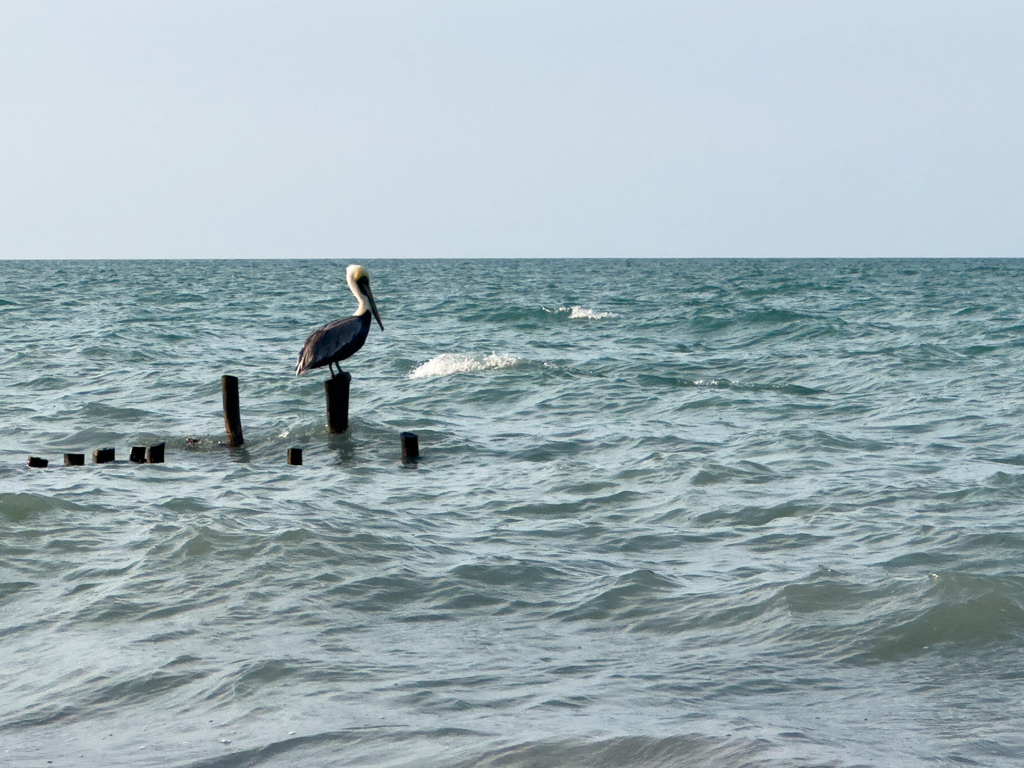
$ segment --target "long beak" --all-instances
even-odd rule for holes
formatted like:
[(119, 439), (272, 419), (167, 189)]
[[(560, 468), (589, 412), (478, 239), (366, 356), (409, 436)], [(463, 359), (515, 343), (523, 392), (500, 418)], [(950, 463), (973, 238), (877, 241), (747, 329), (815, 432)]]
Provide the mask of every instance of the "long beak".
[(372, 312), (382, 332), (385, 331), (379, 315), (372, 292), (369, 285), (369, 281), (367, 281), (360, 287), (362, 287), (369, 301)]

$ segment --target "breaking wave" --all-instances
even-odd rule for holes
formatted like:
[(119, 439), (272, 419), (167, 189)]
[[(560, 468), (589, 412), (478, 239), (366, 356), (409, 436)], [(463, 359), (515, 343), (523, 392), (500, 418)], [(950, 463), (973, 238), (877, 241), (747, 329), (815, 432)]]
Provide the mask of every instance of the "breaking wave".
[(507, 354), (491, 354), (481, 359), (461, 354), (444, 353), (422, 364), (409, 374), (409, 378), (426, 378), (450, 375), (460, 373), (507, 368), (516, 364), (520, 359)]
[(570, 307), (561, 306), (556, 310), (544, 310), (556, 314), (563, 314), (568, 313), (571, 319), (607, 319), (620, 317), (617, 313), (606, 311), (599, 311), (583, 307), (579, 305), (574, 305)]

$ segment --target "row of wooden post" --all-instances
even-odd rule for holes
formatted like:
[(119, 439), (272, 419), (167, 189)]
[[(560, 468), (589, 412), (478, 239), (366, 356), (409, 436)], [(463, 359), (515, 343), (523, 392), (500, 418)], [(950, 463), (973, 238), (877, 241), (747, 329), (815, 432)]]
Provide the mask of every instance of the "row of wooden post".
[[(329, 431), (334, 434), (344, 433), (348, 427), (348, 410), (351, 375), (343, 371), (340, 376), (333, 377), (325, 382)], [(228, 446), (233, 448), (240, 447), (245, 443), (241, 424), (238, 380), (237, 376), (223, 375), (222, 380), (222, 400)], [(147, 448), (138, 446), (131, 448), (130, 461), (136, 463), (164, 463), (164, 443)], [(415, 462), (419, 457), (418, 437), (414, 433), (404, 432), (400, 434), (402, 445), (402, 458), (404, 462)], [(116, 454), (113, 448), (96, 450), (93, 455), (94, 464), (113, 462)], [(288, 452), (288, 464), (293, 465), (302, 465), (302, 448), (291, 448)], [(68, 466), (84, 465), (84, 454), (64, 454), (64, 463)], [(27, 464), (31, 467), (47, 467), (49, 463), (46, 458), (30, 457)]]
[[(130, 461), (134, 463), (164, 463), (165, 444), (161, 443), (150, 447), (138, 446), (133, 447), (130, 452)], [(98, 464), (110, 463), (115, 461), (115, 448), (104, 448), (93, 451), (93, 463)], [(83, 466), (85, 462), (85, 454), (79, 453), (64, 453), (64, 466)], [(28, 467), (45, 468), (49, 466), (49, 459), (33, 456), (28, 458)]]

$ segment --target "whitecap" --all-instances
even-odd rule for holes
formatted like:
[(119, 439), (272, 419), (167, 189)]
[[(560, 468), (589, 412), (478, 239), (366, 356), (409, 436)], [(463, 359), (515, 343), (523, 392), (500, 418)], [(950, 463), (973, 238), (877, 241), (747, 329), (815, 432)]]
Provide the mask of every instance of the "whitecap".
[(491, 354), (479, 360), (471, 356), (462, 354), (444, 353), (422, 364), (409, 374), (409, 378), (425, 378), (450, 375), (459, 373), (506, 368), (514, 365), (518, 362), (518, 358), (507, 354)]
[(620, 316), (616, 313), (607, 311), (598, 311), (593, 309), (585, 308), (579, 305), (574, 305), (568, 308), (564, 307), (559, 308), (559, 312), (570, 312), (570, 319), (599, 319), (616, 318)]

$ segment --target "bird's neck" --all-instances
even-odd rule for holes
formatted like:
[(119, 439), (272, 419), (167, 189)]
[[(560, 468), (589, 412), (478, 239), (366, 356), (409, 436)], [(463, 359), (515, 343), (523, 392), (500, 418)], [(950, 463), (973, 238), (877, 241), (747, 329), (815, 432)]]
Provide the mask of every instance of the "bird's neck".
[(354, 313), (354, 316), (359, 316), (369, 311), (369, 308), (365, 298), (360, 292), (355, 291), (356, 298), (357, 298), (359, 303), (358, 307)]
[(358, 307), (352, 316), (360, 316), (368, 311), (368, 305), (365, 297), (350, 274), (347, 281), (350, 289), (358, 302)]

